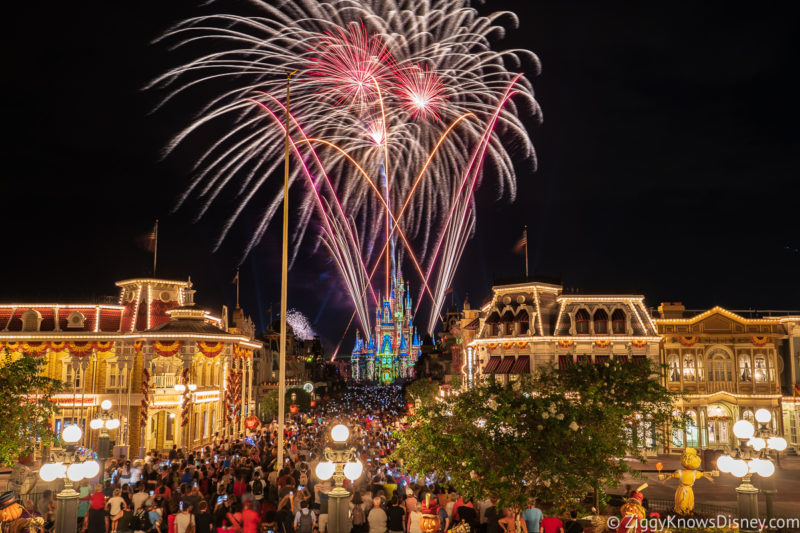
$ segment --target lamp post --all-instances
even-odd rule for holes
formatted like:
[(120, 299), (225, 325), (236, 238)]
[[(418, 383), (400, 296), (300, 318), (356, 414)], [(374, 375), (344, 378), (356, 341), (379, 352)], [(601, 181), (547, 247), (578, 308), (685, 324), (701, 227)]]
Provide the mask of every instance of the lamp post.
[(79, 426), (71, 425), (64, 428), (61, 437), (66, 444), (65, 449), (58, 451), (51, 451), (50, 462), (43, 464), (38, 474), (44, 482), (51, 482), (58, 478), (64, 478), (64, 488), (56, 495), (57, 507), (55, 522), (56, 533), (76, 533), (77, 527), (77, 506), (79, 493), (73, 489), (73, 483), (85, 478), (90, 479), (98, 475), (101, 466), (94, 460), (87, 460), (90, 453), (87, 449), (78, 448), (76, 444), (82, 438), (82, 432)]
[[(771, 420), (771, 413), (766, 409), (758, 409), (754, 415), (759, 425), (758, 430), (749, 420), (740, 420), (734, 424), (733, 429), (734, 434), (739, 441), (739, 445), (729, 454), (720, 456), (717, 462), (718, 469), (741, 479), (740, 485), (736, 488), (739, 514), (740, 518), (750, 521), (759, 518), (758, 505), (758, 496), (759, 490), (751, 483), (752, 475), (757, 474), (764, 478), (769, 478), (774, 474), (775, 466), (769, 456), (769, 450), (783, 451), (788, 446), (784, 438), (773, 436), (767, 427), (767, 423)], [(769, 501), (767, 511), (771, 514), (771, 501)], [(742, 531), (754, 531), (749, 528), (742, 528)]]
[(323, 454), (325, 459), (316, 466), (316, 474), (319, 479), (324, 481), (333, 478), (335, 487), (329, 492), (329, 520), (328, 525), (329, 533), (346, 533), (350, 531), (351, 527), (349, 516), (348, 502), (350, 494), (342, 485), (345, 478), (355, 482), (363, 473), (363, 465), (357, 457), (355, 449), (346, 447), (349, 436), (349, 430), (344, 424), (337, 424), (331, 430), (331, 437), (334, 442), (333, 447), (325, 447)]
[(112, 405), (111, 400), (104, 400), (101, 404), (101, 412), (98, 417), (90, 421), (90, 428), (94, 430), (101, 430), (98, 438), (97, 455), (104, 467), (107, 459), (111, 456), (110, 451), (108, 430), (117, 429), (120, 425), (120, 420), (112, 416), (110, 412)]

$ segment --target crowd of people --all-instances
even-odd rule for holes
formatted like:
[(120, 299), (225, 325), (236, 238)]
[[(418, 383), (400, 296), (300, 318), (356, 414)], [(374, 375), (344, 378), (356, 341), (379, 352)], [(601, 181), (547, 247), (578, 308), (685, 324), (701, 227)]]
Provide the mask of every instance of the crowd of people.
[(173, 449), (168, 453), (148, 452), (143, 459), (113, 461), (106, 467), (103, 483), (93, 488), (82, 487), (78, 516), (80, 532), (102, 533), (327, 533), (331, 481), (318, 480), (314, 470), (330, 440), (330, 428), (340, 423), (350, 428), (348, 445), (356, 450), (365, 472), (354, 482), (345, 481), (345, 488), (350, 492), (348, 517), (353, 533), (421, 533), (422, 513), (435, 517), (434, 533), (453, 531), (457, 533), (582, 533), (578, 521), (545, 516), (533, 504), (521, 514), (497, 509), (495, 500), (476, 501), (430, 479), (411, 479), (389, 458), (396, 444), (396, 434), (404, 428), (405, 405), (400, 386), (354, 385), (308, 412), (288, 416), (285, 423), (283, 464), (278, 464), (278, 423), (271, 420), (245, 439), (217, 438), (213, 444), (196, 450)]

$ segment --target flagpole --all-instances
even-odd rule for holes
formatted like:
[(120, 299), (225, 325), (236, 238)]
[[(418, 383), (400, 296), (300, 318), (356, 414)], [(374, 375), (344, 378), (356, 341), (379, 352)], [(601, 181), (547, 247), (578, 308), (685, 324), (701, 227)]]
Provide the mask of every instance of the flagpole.
[(155, 278), (156, 272), (157, 257), (158, 235), (158, 218), (155, 222), (154, 233), (154, 246), (153, 269), (153, 275)]
[(527, 225), (525, 225), (524, 228), (523, 234), (525, 250), (525, 275), (527, 281), (529, 274), (528, 252), (527, 231)]
[(287, 75), (285, 115), (285, 147), (284, 170), (282, 256), (281, 289), (281, 301), (280, 316), (281, 320), (280, 331), (279, 376), (278, 407), (278, 434), (277, 467), (278, 473), (283, 468), (284, 460), (285, 395), (286, 387), (285, 379), (286, 363), (286, 344), (287, 324), (286, 320), (287, 304), (288, 256), (288, 223), (289, 205), (288, 201), (289, 189), (289, 154), (290, 140), (289, 136), (290, 122), (290, 85), (291, 77), (298, 71), (294, 70)]
[(237, 266), (236, 281), (236, 307), (238, 310), (239, 306), (239, 269)]

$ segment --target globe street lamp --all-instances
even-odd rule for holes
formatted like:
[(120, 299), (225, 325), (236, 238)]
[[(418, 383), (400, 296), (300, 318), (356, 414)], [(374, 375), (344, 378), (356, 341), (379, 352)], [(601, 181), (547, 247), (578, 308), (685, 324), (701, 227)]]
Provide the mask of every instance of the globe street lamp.
[[(757, 474), (766, 479), (772, 476), (775, 471), (775, 466), (769, 456), (769, 450), (783, 451), (788, 446), (784, 438), (771, 435), (767, 425), (771, 419), (772, 415), (767, 409), (758, 409), (755, 414), (755, 418), (759, 425), (757, 429), (749, 420), (739, 420), (734, 424), (733, 429), (734, 434), (739, 441), (739, 445), (729, 454), (720, 456), (717, 461), (718, 469), (741, 479), (740, 485), (736, 488), (739, 512), (740, 517), (746, 519), (758, 519), (758, 489), (752, 485), (751, 480), (753, 474)], [(771, 497), (767, 501), (767, 512), (770, 518), (772, 513)]]
[(325, 447), (323, 454), (325, 459), (318, 464), (315, 471), (318, 478), (323, 481), (333, 478), (335, 487), (329, 492), (329, 518), (328, 527), (330, 533), (348, 533), (351, 528), (349, 517), (348, 501), (351, 494), (342, 486), (345, 478), (354, 481), (361, 477), (363, 470), (363, 465), (357, 457), (355, 449), (346, 447), (350, 431), (344, 424), (337, 424), (331, 430), (331, 438), (334, 442), (333, 447)]
[(105, 461), (111, 456), (108, 430), (112, 430), (117, 429), (120, 425), (120, 420), (112, 416), (109, 412), (113, 403), (109, 400), (104, 400), (101, 404), (101, 412), (98, 417), (90, 421), (90, 428), (94, 430), (101, 430), (98, 439), (97, 454), (102, 464), (105, 466)]
[(89, 450), (77, 448), (76, 444), (82, 438), (82, 431), (78, 425), (71, 425), (64, 428), (61, 437), (66, 446), (63, 450), (51, 451), (50, 456), (50, 462), (43, 464), (38, 474), (44, 482), (50, 482), (60, 478), (64, 479), (63, 490), (56, 495), (58, 502), (55, 520), (56, 533), (76, 533), (77, 527), (77, 506), (79, 495), (73, 488), (73, 483), (85, 478), (90, 480), (100, 473), (100, 465), (95, 460), (87, 460), (90, 454)]

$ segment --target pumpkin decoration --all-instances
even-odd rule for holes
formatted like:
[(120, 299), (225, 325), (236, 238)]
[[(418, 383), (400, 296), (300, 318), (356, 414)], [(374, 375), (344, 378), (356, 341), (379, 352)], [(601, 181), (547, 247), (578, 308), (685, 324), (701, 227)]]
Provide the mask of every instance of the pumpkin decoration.
[(289, 406), (289, 410), (291, 414), (297, 414), (299, 410), (299, 406), (296, 404), (292, 404)]
[(422, 516), (420, 519), (420, 528), (423, 533), (433, 533), (439, 530), (440, 526), (438, 516), (434, 514), (422, 514)]
[(316, 406), (316, 402), (315, 400), (311, 400), (310, 403), (310, 407), (312, 407), (312, 408)]
[(256, 430), (260, 426), (260, 421), (257, 416), (252, 415), (245, 418), (244, 423), (247, 430), (252, 431)]
[(0, 523), (7, 523), (15, 520), (21, 516), (23, 508), (17, 501), (15, 493), (12, 491), (4, 492), (0, 497)]

